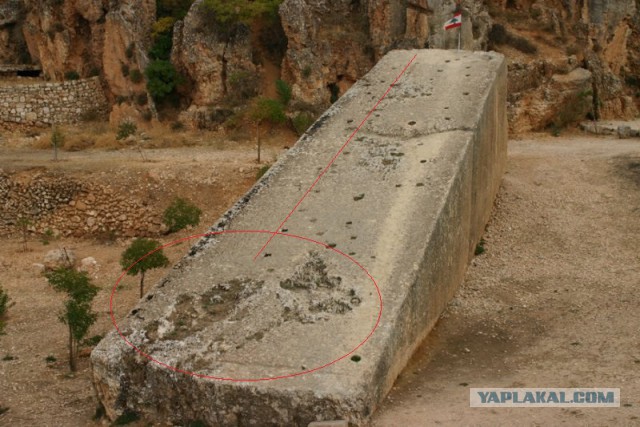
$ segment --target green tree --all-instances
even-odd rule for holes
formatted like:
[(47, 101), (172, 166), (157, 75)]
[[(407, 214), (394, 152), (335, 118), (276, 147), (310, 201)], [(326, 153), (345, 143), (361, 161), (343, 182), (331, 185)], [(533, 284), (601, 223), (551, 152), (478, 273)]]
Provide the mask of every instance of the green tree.
[(167, 209), (163, 212), (163, 221), (167, 226), (169, 232), (175, 232), (183, 229), (190, 225), (195, 226), (199, 224), (200, 218), (202, 211), (192, 203), (182, 198), (176, 198)]
[(51, 136), (51, 143), (53, 147), (54, 153), (54, 161), (58, 161), (58, 148), (63, 146), (64, 142), (64, 136), (63, 134), (57, 126), (54, 126)]
[(292, 91), (291, 86), (284, 81), (279, 79), (275, 81), (276, 90), (279, 99), (284, 106), (287, 106), (291, 100), (292, 96)]
[(180, 76), (171, 62), (166, 60), (153, 60), (144, 71), (147, 79), (147, 88), (152, 97), (158, 101), (162, 100), (174, 91), (177, 87), (181, 80)]
[(260, 127), (264, 122), (269, 123), (271, 126), (282, 123), (286, 121), (286, 116), (284, 112), (284, 107), (280, 101), (267, 98), (259, 98), (253, 105), (250, 110), (250, 117), (256, 124), (257, 157), (258, 164), (261, 160), (261, 150)]
[(128, 269), (127, 274), (133, 276), (140, 274), (140, 299), (144, 294), (144, 282), (145, 274), (148, 270), (165, 267), (169, 264), (169, 260), (164, 254), (159, 241), (151, 239), (142, 238), (138, 238), (122, 253), (120, 263), (124, 271)]
[(25, 217), (21, 217), (17, 220), (16, 224), (17, 226), (20, 230), (22, 234), (22, 238), (23, 250), (25, 252), (27, 252), (28, 248), (27, 247), (27, 239), (29, 228), (29, 227), (33, 225), (33, 224), (29, 218)]
[(91, 304), (100, 289), (92, 283), (86, 272), (79, 272), (71, 268), (61, 267), (45, 274), (49, 283), (57, 292), (64, 292), (69, 296), (65, 302), (64, 309), (59, 316), (59, 320), (68, 327), (69, 335), (69, 359), (70, 369), (72, 372), (76, 371), (76, 365), (78, 349), (80, 343), (96, 320), (97, 316), (92, 310)]

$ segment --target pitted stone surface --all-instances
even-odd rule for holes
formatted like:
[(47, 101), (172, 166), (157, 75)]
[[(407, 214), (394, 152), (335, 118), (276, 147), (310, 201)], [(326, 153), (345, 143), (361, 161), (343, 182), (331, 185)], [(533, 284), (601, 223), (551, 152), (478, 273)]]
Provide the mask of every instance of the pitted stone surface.
[[(488, 219), (506, 160), (506, 66), (500, 54), (428, 50), (391, 52), (345, 94), (212, 230), (275, 230), (413, 56), (418, 55), (406, 73), (280, 231), (312, 239), (322, 244), (277, 234), (257, 260), (253, 258), (271, 234), (265, 233), (228, 233), (202, 239), (162, 282), (158, 283), (119, 326), (128, 340), (142, 351), (172, 368), (209, 376), (239, 379), (272, 378), (316, 369), (351, 352), (368, 336), (378, 320), (381, 304), (375, 287), (363, 267), (378, 283), (384, 307), (378, 328), (366, 343), (349, 356), (323, 369), (291, 378), (258, 382), (234, 382), (197, 378), (162, 367), (138, 355), (115, 332), (108, 335), (92, 353), (93, 373), (97, 392), (111, 418), (129, 408), (156, 422), (183, 423), (200, 420), (212, 425), (305, 425), (313, 421), (342, 419), (361, 424), (375, 409), (416, 347), (431, 328), (460, 283), (473, 250)], [(333, 251), (334, 247), (363, 266)]]

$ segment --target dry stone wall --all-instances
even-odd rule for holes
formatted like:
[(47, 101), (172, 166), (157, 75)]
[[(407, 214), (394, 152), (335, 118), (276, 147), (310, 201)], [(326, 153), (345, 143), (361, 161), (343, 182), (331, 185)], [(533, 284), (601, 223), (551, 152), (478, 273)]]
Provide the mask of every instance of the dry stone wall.
[(67, 175), (44, 173), (27, 176), (23, 174), (11, 174), (0, 170), (0, 235), (10, 235), (20, 231), (19, 221), (22, 217), (29, 221), (28, 229), (32, 234), (43, 235), (49, 230), (55, 235), (111, 239), (121, 236), (129, 237), (138, 236), (154, 236), (166, 230), (161, 221), (161, 210), (144, 199), (133, 199), (107, 184), (88, 181), (79, 181)]
[(58, 123), (75, 123), (84, 115), (88, 113), (106, 113), (108, 106), (98, 76), (94, 78), (56, 83), (48, 83), (0, 87), (0, 124), (9, 125), (13, 124), (43, 126)]

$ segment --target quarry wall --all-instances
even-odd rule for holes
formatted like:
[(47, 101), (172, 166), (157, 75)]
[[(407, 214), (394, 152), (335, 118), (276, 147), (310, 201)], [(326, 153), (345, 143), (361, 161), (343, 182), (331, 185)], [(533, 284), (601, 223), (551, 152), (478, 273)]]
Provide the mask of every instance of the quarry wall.
[(86, 79), (69, 81), (56, 83), (52, 82), (35, 84), (23, 85), (0, 86), (0, 123), (12, 124), (44, 126), (56, 123), (76, 123), (86, 114), (107, 113), (108, 105), (98, 77)]
[[(208, 425), (307, 425), (312, 421), (344, 419), (356, 425), (363, 424), (377, 407), (420, 342), (425, 338), (463, 279), (464, 273), (487, 223), (505, 166), (507, 141), (506, 98), (506, 64), (503, 56), (497, 53), (432, 50), (392, 50), (325, 113), (281, 160), (209, 231), (226, 233), (202, 238), (164, 280), (157, 284), (92, 352), (93, 379), (97, 394), (111, 420), (126, 411), (138, 413), (151, 422), (183, 424), (198, 421)], [(363, 119), (388, 89), (388, 93), (363, 124)], [(390, 88), (405, 66), (407, 71)], [(262, 251), (272, 232), (278, 232)]]

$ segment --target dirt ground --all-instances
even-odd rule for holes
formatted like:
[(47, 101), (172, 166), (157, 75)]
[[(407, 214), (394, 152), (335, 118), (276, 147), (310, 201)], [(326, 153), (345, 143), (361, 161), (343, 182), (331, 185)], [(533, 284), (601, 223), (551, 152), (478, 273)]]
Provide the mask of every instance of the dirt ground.
[[(92, 279), (101, 289), (93, 304), (99, 318), (87, 336), (103, 335), (113, 329), (109, 314), (109, 300), (112, 288), (122, 271), (118, 260), (131, 239), (118, 239), (108, 245), (92, 239), (53, 239), (46, 246), (38, 236), (30, 236), (25, 253), (20, 236), (0, 237), (0, 284), (8, 293), (14, 306), (9, 307), (5, 335), (0, 336), (0, 425), (25, 426), (81, 426), (102, 424), (92, 420), (97, 404), (90, 378), (89, 349), (85, 350), (75, 374), (69, 374), (67, 350), (67, 329), (57, 319), (63, 304), (63, 296), (54, 292), (33, 264), (42, 263), (45, 255), (50, 249), (65, 248), (74, 252), (78, 259), (90, 256), (96, 259), (99, 266)], [(192, 146), (187, 147), (143, 150), (144, 160), (138, 151), (130, 147), (117, 150), (91, 150), (60, 153), (60, 162), (51, 162), (51, 150), (35, 150), (29, 146), (37, 142), (22, 138), (10, 140), (9, 136), (0, 150), (0, 168), (10, 173), (36, 173), (44, 169), (62, 172), (79, 180), (104, 176), (114, 188), (126, 193), (145, 185), (144, 176), (153, 175), (163, 184), (158, 197), (187, 197), (204, 210), (199, 228), (184, 231), (159, 238), (163, 243), (203, 232), (256, 181), (256, 172), (264, 164), (273, 163), (286, 147), (294, 143), (290, 135), (268, 137), (263, 146), (263, 163), (257, 165), (255, 147), (253, 142), (201, 141), (211, 135), (204, 135)], [(136, 303), (138, 296), (138, 278), (127, 276), (118, 287), (115, 312), (117, 318), (122, 318)], [(186, 242), (164, 250), (173, 265), (189, 250), (190, 244)], [(147, 289), (167, 273), (165, 268), (148, 272), (145, 281)]]
[[(508, 170), (485, 239), (486, 253), (476, 257), (459, 292), (426, 342), (422, 344), (372, 422), (376, 426), (471, 425), (586, 425), (640, 425), (640, 250), (640, 141), (578, 135), (565, 138), (536, 138), (510, 142)], [(0, 416), (0, 425), (25, 426), (74, 426), (101, 425), (92, 420), (97, 404), (91, 384), (88, 358), (81, 358), (77, 374), (68, 374), (65, 327), (56, 320), (63, 301), (32, 266), (50, 249), (63, 246), (74, 250), (79, 258), (92, 255), (100, 264), (94, 280), (102, 289), (94, 304), (100, 318), (89, 335), (103, 334), (111, 330), (108, 306), (109, 293), (121, 270), (117, 260), (128, 242), (121, 240), (107, 246), (88, 240), (54, 240), (48, 246), (33, 238), (26, 253), (17, 238), (0, 238), (0, 282), (16, 304), (10, 308), (5, 336), (0, 336), (0, 407), (9, 409)], [(78, 172), (117, 168), (131, 172), (131, 186), (137, 173), (165, 171), (187, 186), (216, 175), (212, 186), (225, 186), (206, 206), (202, 230), (243, 193), (256, 178), (253, 145), (206, 146), (144, 151), (152, 161), (142, 162), (134, 153), (97, 151), (65, 153), (66, 159), (55, 166)], [(622, 407), (613, 409), (469, 409), (469, 387), (621, 387)], [(0, 168), (27, 168), (49, 164), (50, 152), (15, 148), (0, 152)], [(122, 317), (137, 300), (137, 280), (129, 276), (118, 290), (116, 316)], [(280, 141), (271, 141), (266, 151), (270, 161), (283, 149)], [(189, 248), (186, 243), (166, 252), (173, 263)], [(165, 273), (159, 269), (148, 274), (148, 285)], [(170, 236), (174, 239), (195, 231)], [(45, 361), (51, 355), (56, 362)]]
[[(374, 418), (373, 426), (469, 425), (480, 426), (518, 425), (640, 425), (640, 140), (619, 140), (580, 135), (571, 137), (510, 141), (509, 164), (486, 235), (485, 253), (475, 258), (459, 291), (426, 341), (420, 347)], [(469, 408), (470, 387), (608, 387), (621, 389), (621, 408)]]

